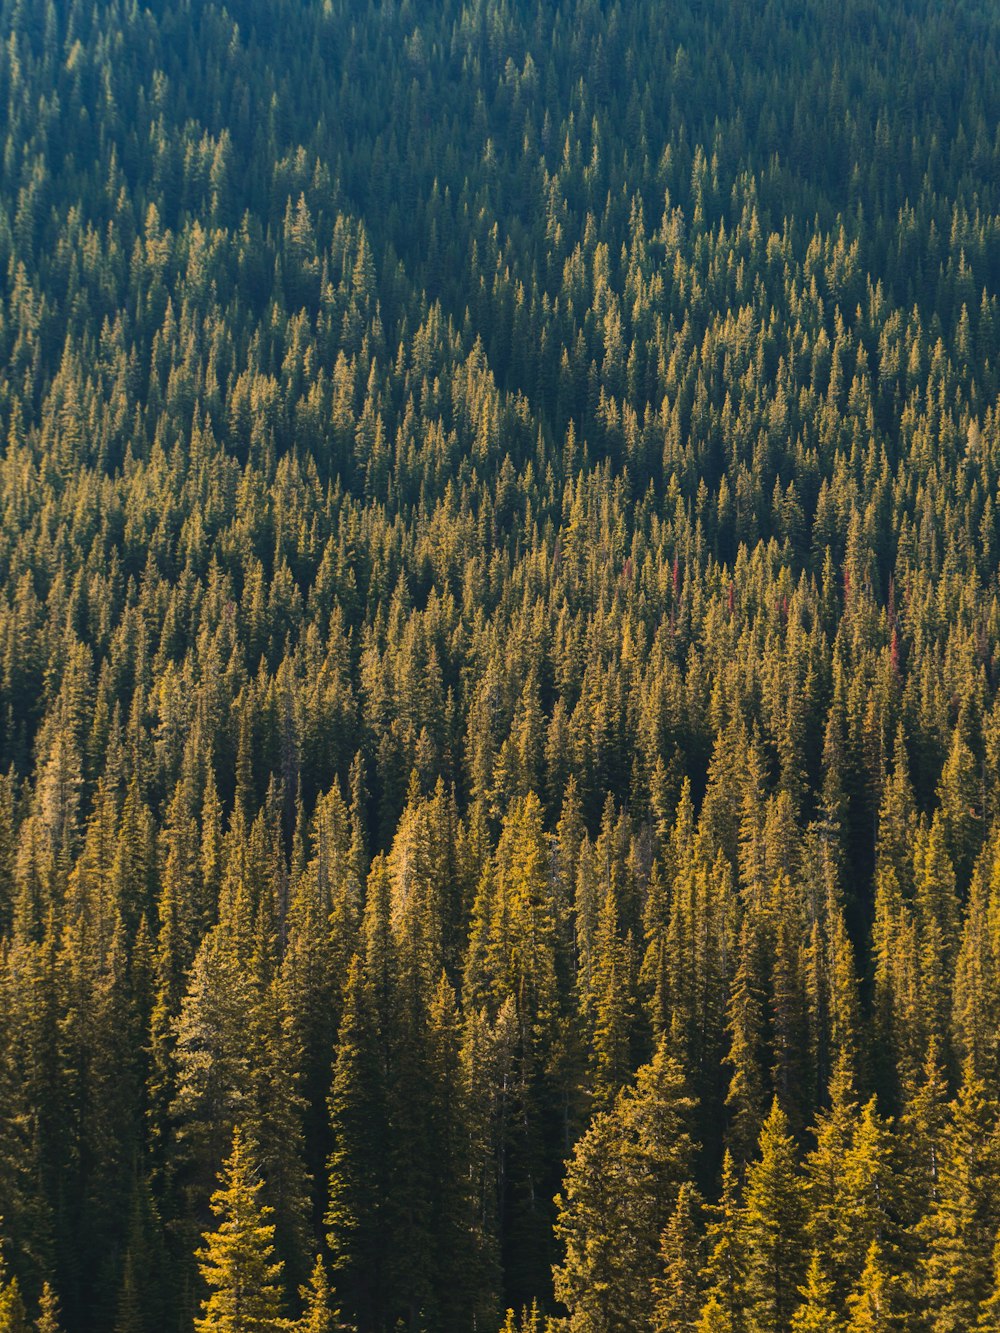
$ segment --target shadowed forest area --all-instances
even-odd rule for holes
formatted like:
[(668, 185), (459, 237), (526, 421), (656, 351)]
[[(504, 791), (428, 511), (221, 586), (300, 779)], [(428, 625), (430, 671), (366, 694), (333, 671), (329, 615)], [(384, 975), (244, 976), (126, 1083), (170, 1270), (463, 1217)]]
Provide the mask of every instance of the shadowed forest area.
[(1000, 1333), (1000, 10), (987, 0), (575, 0), (0, 0), (0, 1333), (630, 1333)]

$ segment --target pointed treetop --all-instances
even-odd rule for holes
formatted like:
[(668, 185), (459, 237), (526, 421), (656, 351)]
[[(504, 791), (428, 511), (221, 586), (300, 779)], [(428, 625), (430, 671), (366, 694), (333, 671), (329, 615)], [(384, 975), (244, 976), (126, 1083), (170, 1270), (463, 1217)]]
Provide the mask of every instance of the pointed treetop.
[(317, 1255), (308, 1286), (300, 1287), (300, 1296), (303, 1303), (303, 1315), (293, 1326), (294, 1333), (347, 1333), (347, 1326), (340, 1322), (340, 1312), (336, 1307), (335, 1294), (331, 1287), (326, 1268), (321, 1255)]
[(59, 1321), (59, 1303), (54, 1291), (46, 1280), (40, 1300), (40, 1312), (35, 1324), (36, 1333), (61, 1333), (61, 1325)]

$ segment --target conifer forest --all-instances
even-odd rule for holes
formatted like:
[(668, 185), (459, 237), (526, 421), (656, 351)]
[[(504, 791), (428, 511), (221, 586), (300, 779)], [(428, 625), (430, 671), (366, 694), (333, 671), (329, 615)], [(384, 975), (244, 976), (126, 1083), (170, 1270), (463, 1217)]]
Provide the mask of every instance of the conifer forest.
[(0, 0), (0, 1333), (1000, 1333), (1000, 3), (989, 0)]

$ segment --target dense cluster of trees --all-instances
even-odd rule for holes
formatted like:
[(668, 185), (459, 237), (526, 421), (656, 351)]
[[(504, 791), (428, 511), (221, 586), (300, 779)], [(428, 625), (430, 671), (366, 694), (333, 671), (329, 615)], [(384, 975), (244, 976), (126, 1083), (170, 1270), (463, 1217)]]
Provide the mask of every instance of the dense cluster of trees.
[(1000, 21), (985, 0), (771, 0), (760, 6), (608, 0), (0, 0), (0, 1330), (78, 1333), (267, 1330), (775, 1333), (1000, 1330)]

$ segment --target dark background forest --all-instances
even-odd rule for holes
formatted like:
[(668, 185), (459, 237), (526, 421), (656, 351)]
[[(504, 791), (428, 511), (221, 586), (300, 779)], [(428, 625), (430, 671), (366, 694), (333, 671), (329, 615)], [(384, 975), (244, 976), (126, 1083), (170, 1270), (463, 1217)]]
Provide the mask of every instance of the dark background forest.
[(985, 0), (577, 0), (0, 0), (0, 1330), (77, 1333), (330, 1333), (674, 1330), (719, 1333), (1000, 1331), (1000, 9)]

